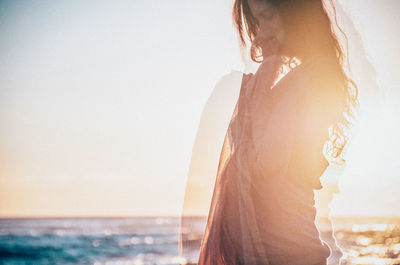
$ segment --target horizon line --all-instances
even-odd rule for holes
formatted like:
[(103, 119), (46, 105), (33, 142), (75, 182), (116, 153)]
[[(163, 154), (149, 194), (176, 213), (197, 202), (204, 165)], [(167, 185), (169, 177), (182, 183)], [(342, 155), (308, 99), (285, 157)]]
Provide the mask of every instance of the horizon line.
[[(90, 215), (86, 216), (80, 215), (66, 215), (58, 216), (54, 215), (32, 216), (23, 216), (0, 216), (0, 220), (3, 219), (107, 219), (142, 218), (207, 218), (207, 215), (192, 215), (188, 216), (176, 215), (117, 215), (113, 216), (103, 215)], [(343, 215), (337, 216), (318, 216), (314, 219), (352, 219), (350, 218), (357, 219), (380, 219), (384, 218), (393, 219), (400, 219), (400, 215)]]

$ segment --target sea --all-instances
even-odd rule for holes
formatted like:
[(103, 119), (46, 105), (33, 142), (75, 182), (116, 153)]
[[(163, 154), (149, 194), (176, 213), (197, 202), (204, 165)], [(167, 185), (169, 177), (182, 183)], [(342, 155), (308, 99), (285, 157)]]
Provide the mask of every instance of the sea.
[[(173, 265), (186, 264), (196, 261), (205, 223), (205, 218), (191, 218), (182, 230), (180, 229), (181, 219), (176, 217), (131, 217), (127, 218), (31, 218), (0, 219), (0, 265), (47, 264), (85, 264), (100, 265), (169, 264)], [(372, 264), (376, 265), (393, 264), (400, 265), (400, 218), (339, 218), (332, 221), (334, 228), (333, 232), (328, 219), (319, 223), (321, 235), (334, 234), (338, 245), (344, 254), (341, 264)], [(178, 250), (180, 230), (184, 235), (184, 244), (190, 248), (189, 255), (184, 257), (180, 256)]]

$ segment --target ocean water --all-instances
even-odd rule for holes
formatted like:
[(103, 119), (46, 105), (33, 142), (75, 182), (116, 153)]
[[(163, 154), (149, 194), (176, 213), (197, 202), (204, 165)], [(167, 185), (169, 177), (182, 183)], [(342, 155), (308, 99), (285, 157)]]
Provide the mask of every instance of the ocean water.
[[(14, 265), (21, 264), (89, 264), (97, 265), (108, 264), (182, 264), (187, 261), (178, 256), (179, 230), (180, 218), (159, 218), (74, 218), (34, 219), (0, 219), (0, 264)], [(395, 219), (342, 219), (334, 221), (336, 240), (346, 255), (341, 260), (346, 260), (348, 264), (400, 264), (400, 219)], [(205, 222), (205, 218), (192, 218), (184, 230), (186, 243), (190, 244), (192, 259), (196, 260)], [(331, 233), (328, 226), (321, 225), (321, 234), (327, 234)]]
[(0, 219), (0, 264), (14, 265), (19, 264), (128, 264), (179, 264), (180, 260), (177, 260), (179, 236), (179, 218), (92, 218), (60, 219)]

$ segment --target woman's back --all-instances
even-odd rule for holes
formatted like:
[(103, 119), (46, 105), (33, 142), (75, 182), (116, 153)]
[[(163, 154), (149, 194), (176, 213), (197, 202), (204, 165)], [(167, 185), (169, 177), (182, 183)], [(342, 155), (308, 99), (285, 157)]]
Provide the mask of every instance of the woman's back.
[(331, 95), (324, 90), (329, 86), (318, 83), (314, 77), (319, 74), (326, 58), (322, 55), (315, 55), (290, 72), (273, 87), (273, 82), (283, 58), (279, 56), (272, 56), (262, 64), (255, 74), (244, 75), (239, 98), (232, 117), (221, 153), (215, 187), (206, 229), (202, 243), (199, 264), (309, 264), (325, 264), (331, 252), (329, 247), (321, 241), (315, 224), (314, 189), (322, 188), (319, 179), (328, 164), (322, 153), (323, 144), (327, 140), (328, 128), (333, 116), (332, 109), (324, 107), (330, 101), (324, 96)]

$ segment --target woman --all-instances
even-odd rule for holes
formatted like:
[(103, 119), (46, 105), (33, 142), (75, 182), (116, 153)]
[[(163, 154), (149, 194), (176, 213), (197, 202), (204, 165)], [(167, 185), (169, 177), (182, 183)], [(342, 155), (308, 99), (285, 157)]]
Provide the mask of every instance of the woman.
[[(333, 29), (333, 24), (329, 17), (327, 9), (322, 0), (235, 0), (233, 15), (241, 41), (245, 46), (245, 30), (251, 42), (251, 58), (261, 64), (255, 74), (243, 74), (240, 94), (227, 131), (220, 158), (214, 190), (206, 228), (202, 241), (198, 265), (241, 264), (248, 265), (262, 264), (319, 265), (326, 264), (331, 252), (330, 247), (320, 239), (318, 230), (315, 224), (314, 190), (322, 188), (319, 179), (329, 163), (323, 153), (324, 147), (329, 160), (343, 160), (342, 152), (347, 142), (346, 130), (349, 126), (354, 108), (358, 106), (357, 87), (343, 69), (343, 53)], [(285, 68), (291, 70), (283, 76)]]

